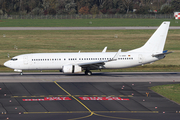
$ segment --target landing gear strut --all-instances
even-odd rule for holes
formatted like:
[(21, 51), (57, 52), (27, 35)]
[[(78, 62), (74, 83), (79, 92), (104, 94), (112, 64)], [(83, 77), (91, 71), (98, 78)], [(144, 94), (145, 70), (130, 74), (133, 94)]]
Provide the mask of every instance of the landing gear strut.
[(85, 75), (91, 76), (92, 74), (93, 73), (89, 70), (86, 70), (85, 73)]

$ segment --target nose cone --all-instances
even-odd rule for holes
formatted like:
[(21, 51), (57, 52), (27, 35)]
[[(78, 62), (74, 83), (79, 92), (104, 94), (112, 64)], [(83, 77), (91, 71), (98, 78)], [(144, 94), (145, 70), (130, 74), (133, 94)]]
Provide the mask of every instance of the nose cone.
[(8, 61), (4, 63), (4, 66), (9, 67), (11, 66), (9, 65), (11, 65), (9, 61)]

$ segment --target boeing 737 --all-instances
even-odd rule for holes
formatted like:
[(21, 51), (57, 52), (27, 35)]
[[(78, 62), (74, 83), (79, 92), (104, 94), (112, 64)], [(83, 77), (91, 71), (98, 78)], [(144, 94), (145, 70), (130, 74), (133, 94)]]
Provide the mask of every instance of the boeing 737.
[(24, 70), (59, 70), (63, 72), (64, 73), (78, 73), (84, 71), (86, 75), (90, 75), (92, 74), (91, 70), (106, 69), (116, 69), (132, 67), (141, 65), (154, 62), (164, 58), (166, 54), (170, 53), (172, 52), (163, 51), (165, 43), (169, 28), (170, 23), (171, 22), (167, 21), (162, 23), (159, 27), (149, 39), (142, 47), (132, 50), (125, 52), (121, 52), (121, 49), (118, 50), (118, 52), (106, 52), (107, 48), (107, 47), (104, 48), (102, 52), (87, 52), (81, 53), (83, 52), (71, 53), (40, 53), (24, 54), (13, 57), (12, 59), (4, 63), (4, 67), (5, 66), (12, 69), (17, 72), (20, 72), (22, 76)]

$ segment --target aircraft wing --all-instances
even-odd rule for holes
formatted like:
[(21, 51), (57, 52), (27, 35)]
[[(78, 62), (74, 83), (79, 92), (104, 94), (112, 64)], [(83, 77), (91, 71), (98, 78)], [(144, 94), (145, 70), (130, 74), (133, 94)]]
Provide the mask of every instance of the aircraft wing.
[(103, 68), (103, 64), (104, 66), (106, 61), (107, 62), (116, 61), (118, 57), (119, 53), (120, 55), (121, 50), (122, 49), (120, 49), (111, 60), (97, 61), (93, 62), (81, 63), (77, 64), (83, 68), (94, 69), (99, 69)]
[(102, 68), (99, 66), (102, 66), (106, 64), (104, 63), (109, 61), (107, 60), (105, 61), (99, 61), (93, 62), (83, 63), (77, 64), (83, 68), (96, 69)]

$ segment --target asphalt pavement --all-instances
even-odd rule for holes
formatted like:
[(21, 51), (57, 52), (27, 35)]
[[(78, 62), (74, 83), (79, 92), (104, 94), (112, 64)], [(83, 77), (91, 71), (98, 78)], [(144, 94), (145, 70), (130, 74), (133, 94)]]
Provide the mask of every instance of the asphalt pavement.
[[(148, 82), (150, 81), (142, 82), (78, 82), (62, 82), (53, 80), (52, 73), (51, 76), (51, 82), (30, 82), (32, 81), (25, 82), (0, 82), (0, 101), (1, 105), (0, 110), (1, 114), (0, 119), (8, 119), (17, 120), (24, 119), (28, 120), (33, 119), (37, 119), (50, 120), (48, 119), (59, 120), (60, 118), (63, 120), (69, 119), (73, 120), (78, 119), (97, 120), (101, 119), (106, 120), (114, 119), (131, 120), (157, 120), (161, 119), (166, 120), (178, 120), (180, 116), (180, 105), (163, 97), (160, 95), (150, 90), (149, 87), (158, 85), (169, 84), (176, 84), (180, 82)], [(27, 76), (20, 76), (25, 80), (30, 78), (34, 79), (32, 73)], [(60, 77), (66, 77), (74, 79), (74, 76), (61, 75)], [(16, 80), (19, 76), (14, 76), (14, 74), (10, 74), (14, 77)], [(4, 78), (3, 73), (1, 73), (0, 79)], [(43, 79), (42, 74), (37, 79)], [(86, 76), (79, 75), (85, 80)], [(103, 79), (103, 77), (99, 76), (98, 79)], [(169, 76), (173, 76), (173, 74), (169, 74)], [(95, 80), (96, 78), (90, 78)], [(46, 75), (44, 73), (44, 78)], [(124, 76), (124, 78), (129, 75)], [(56, 73), (55, 75), (57, 77)]]

